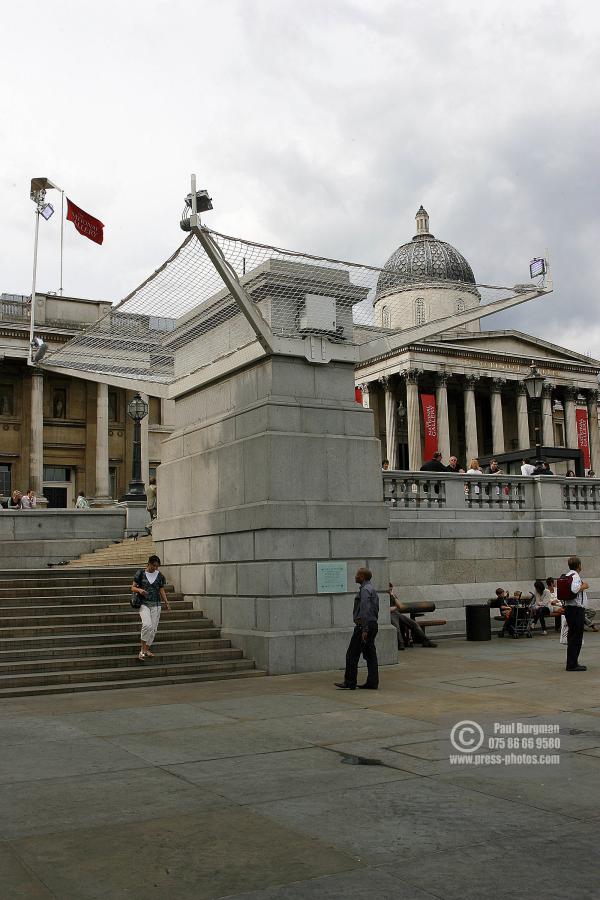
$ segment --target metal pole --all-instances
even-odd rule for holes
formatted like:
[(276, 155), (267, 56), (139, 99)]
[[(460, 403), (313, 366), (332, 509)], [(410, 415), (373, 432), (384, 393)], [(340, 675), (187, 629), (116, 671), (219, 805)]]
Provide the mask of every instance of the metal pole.
[(535, 431), (536, 459), (536, 463), (539, 467), (541, 463), (541, 445), (540, 441), (541, 423), (541, 408), (542, 400), (541, 397), (537, 399), (536, 404)]
[(60, 243), (60, 284), (59, 292), (62, 297), (63, 291), (63, 257), (64, 235), (64, 191), (61, 189), (61, 220)]
[(32, 345), (34, 334), (35, 312), (36, 290), (37, 263), (38, 245), (39, 223), (40, 211), (36, 207), (36, 212), (33, 262), (33, 272), (31, 298), (30, 319), (29, 346), (28, 364), (33, 366), (32, 355), (33, 357)]

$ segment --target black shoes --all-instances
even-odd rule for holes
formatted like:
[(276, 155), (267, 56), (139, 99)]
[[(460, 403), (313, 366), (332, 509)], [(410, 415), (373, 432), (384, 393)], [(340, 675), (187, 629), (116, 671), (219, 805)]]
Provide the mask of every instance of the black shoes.
[(342, 690), (355, 690), (355, 686), (349, 685), (345, 683), (335, 683), (335, 687)]
[(378, 686), (372, 685), (371, 685), (367, 683), (358, 685), (356, 686), (360, 689), (365, 689), (378, 690)]
[(566, 668), (566, 671), (587, 671), (587, 667), (583, 665), (579, 665), (570, 668)]

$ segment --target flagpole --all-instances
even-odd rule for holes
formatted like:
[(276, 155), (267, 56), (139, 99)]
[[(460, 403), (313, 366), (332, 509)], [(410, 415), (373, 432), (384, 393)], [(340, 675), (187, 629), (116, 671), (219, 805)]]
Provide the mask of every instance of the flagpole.
[(59, 292), (62, 297), (63, 291), (63, 258), (64, 236), (64, 190), (61, 190), (61, 220), (60, 243), (60, 284)]

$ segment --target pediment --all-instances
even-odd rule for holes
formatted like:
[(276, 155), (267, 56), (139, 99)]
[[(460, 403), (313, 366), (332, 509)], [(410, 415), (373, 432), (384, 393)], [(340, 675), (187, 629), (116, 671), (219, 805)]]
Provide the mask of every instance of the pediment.
[(449, 334), (433, 336), (427, 343), (434, 343), (439, 346), (450, 346), (458, 347), (463, 351), (471, 349), (475, 352), (490, 352), (538, 360), (542, 358), (555, 362), (584, 364), (596, 368), (600, 368), (600, 361), (552, 343), (518, 331), (484, 331), (466, 334)]

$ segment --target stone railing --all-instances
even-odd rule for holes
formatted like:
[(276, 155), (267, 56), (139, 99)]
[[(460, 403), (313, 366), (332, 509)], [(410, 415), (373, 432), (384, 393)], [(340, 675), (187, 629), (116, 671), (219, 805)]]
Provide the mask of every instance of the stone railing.
[(393, 508), (408, 510), (423, 510), (427, 509), (516, 511), (531, 508), (588, 512), (600, 510), (600, 479), (576, 478), (567, 478), (560, 476), (540, 476), (536, 477), (481, 475), (459, 475), (447, 473), (384, 471), (383, 476), (383, 498)]
[(434, 508), (500, 509), (507, 510), (525, 508), (527, 501), (527, 488), (532, 489), (534, 479), (517, 476), (482, 476), (419, 472), (411, 473), (387, 471), (383, 473), (384, 500), (394, 507), (409, 509)]

